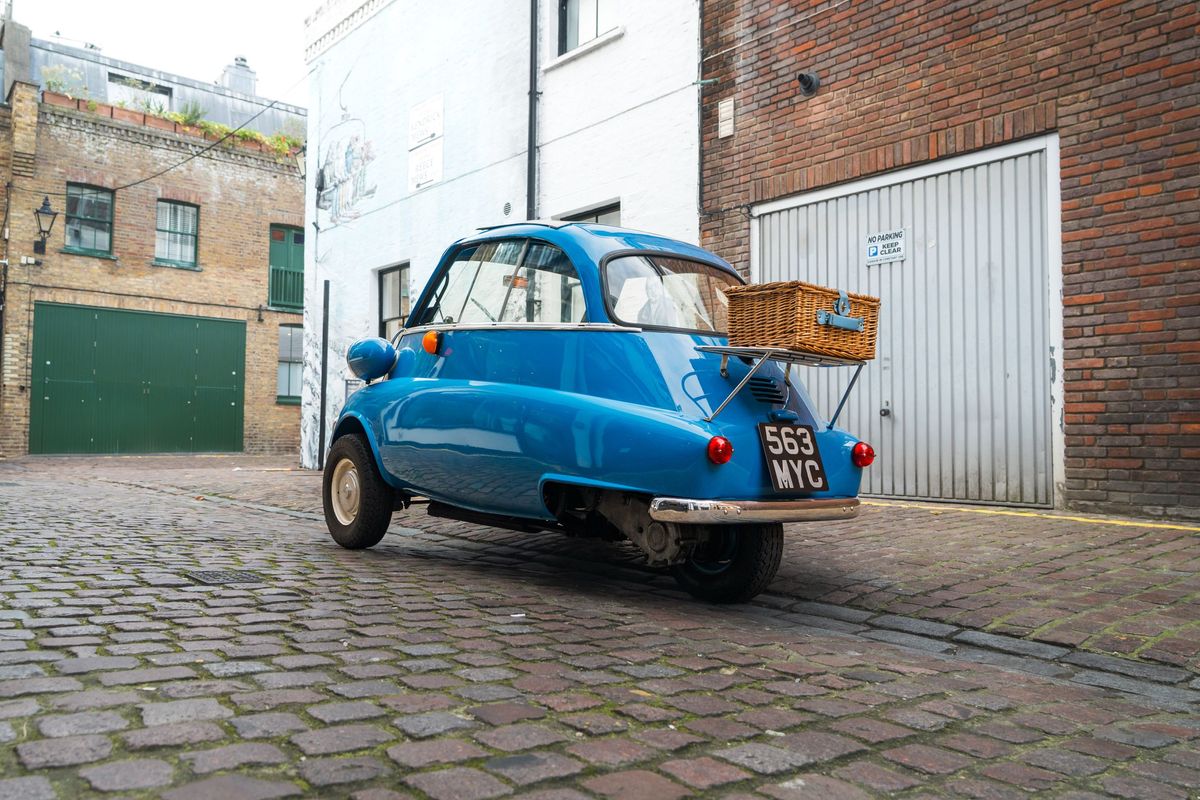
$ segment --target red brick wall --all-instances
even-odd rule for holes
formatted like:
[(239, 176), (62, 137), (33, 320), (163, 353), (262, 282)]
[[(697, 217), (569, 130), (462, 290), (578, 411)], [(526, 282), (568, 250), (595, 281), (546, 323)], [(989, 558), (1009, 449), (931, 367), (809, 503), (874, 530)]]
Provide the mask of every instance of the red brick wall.
[[(996, 2), (780, 2), (776, 0), (711, 0), (703, 3), (702, 79), (717, 79), (703, 90), (701, 241), (737, 265), (749, 268), (747, 205), (1055, 130), (1060, 136), (1065, 350), (1066, 504), (1079, 508), (1200, 518), (1200, 107), (1197, 5), (1179, 0), (1160, 2)], [(731, 96), (736, 102), (736, 134), (717, 139), (717, 102)], [(794, 76), (803, 69), (816, 69), (824, 85), (815, 97), (803, 99)]]

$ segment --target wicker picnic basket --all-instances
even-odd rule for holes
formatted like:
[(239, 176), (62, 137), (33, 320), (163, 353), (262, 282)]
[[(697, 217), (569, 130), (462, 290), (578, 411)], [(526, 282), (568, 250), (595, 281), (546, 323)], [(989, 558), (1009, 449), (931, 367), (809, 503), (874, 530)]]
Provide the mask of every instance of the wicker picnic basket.
[[(874, 359), (879, 313), (880, 299), (865, 295), (849, 293), (798, 281), (727, 287), (723, 289), (729, 300), (729, 342), (731, 346), (758, 347), (776, 347), (828, 356), (857, 360)], [(850, 330), (838, 324), (848, 319), (851, 325), (861, 318), (861, 330)]]

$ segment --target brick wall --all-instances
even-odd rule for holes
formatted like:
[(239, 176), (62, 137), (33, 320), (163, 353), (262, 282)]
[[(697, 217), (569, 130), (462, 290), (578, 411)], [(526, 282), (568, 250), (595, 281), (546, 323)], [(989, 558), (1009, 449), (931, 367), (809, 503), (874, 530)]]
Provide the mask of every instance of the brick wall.
[[(1065, 351), (1066, 504), (1076, 508), (1200, 518), (1200, 103), (1197, 5), (1187, 2), (1079, 2), (919, 2), (913, 1), (784, 3), (773, 0), (710, 0), (703, 4), (702, 79), (715, 79), (702, 96), (702, 243), (744, 269), (749, 265), (747, 205), (1051, 131), (1060, 134)], [(735, 99), (736, 134), (717, 139), (717, 102)], [(802, 99), (795, 76), (802, 69), (816, 69), (824, 85), (815, 97)]]
[[(268, 253), (270, 224), (303, 225), (303, 185), (293, 165), (270, 154), (222, 145), (159, 177), (115, 193), (112, 259), (63, 253), (66, 183), (78, 182), (112, 188), (142, 179), (178, 162), (207, 145), (203, 140), (76, 110), (33, 103), (26, 114), (14, 100), (11, 115), (0, 115), (0, 135), (11, 117), (11, 133), (0, 142), (0, 165), (33, 128), (37, 148), (31, 176), (13, 175), (11, 230), (0, 391), (0, 455), (11, 456), (27, 452), (33, 308), (40, 301), (242, 320), (246, 322), (244, 449), (254, 453), (297, 453), (299, 441), (299, 407), (275, 402), (279, 325), (301, 323), (301, 314), (262, 310), (268, 303)], [(198, 271), (154, 265), (156, 203), (160, 199), (182, 200), (199, 205)], [(40, 266), (21, 265), (21, 256), (31, 256), (37, 227), (31, 210), (47, 193), (59, 215)], [(14, 93), (35, 91), (33, 87), (17, 84)]]

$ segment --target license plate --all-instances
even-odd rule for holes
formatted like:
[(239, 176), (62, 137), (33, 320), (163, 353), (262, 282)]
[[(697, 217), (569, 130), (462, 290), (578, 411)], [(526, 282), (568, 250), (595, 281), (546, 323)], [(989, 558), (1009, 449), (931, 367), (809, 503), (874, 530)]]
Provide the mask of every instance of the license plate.
[(825, 473), (817, 445), (815, 433), (810, 426), (772, 423), (760, 423), (758, 427), (763, 450), (773, 487), (778, 492), (822, 491), (828, 489)]

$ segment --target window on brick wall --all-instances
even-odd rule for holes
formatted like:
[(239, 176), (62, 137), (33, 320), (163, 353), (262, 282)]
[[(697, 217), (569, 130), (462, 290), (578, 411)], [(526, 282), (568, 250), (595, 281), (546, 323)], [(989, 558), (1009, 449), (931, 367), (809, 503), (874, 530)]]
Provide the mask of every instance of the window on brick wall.
[(78, 184), (67, 184), (65, 249), (70, 252), (92, 255), (110, 256), (112, 252), (113, 192), (104, 189)]
[(295, 404), (300, 402), (303, 359), (302, 346), (302, 327), (298, 325), (282, 325), (279, 329), (279, 357), (277, 377), (277, 402), (281, 404)]
[(199, 207), (189, 204), (161, 200), (157, 203), (155, 262), (184, 267), (195, 267), (197, 263), (198, 219)]
[(560, 55), (570, 51), (616, 28), (616, 0), (559, 0), (558, 27), (558, 51)]
[(389, 340), (403, 327), (409, 313), (410, 304), (409, 279), (409, 265), (405, 263), (379, 272), (379, 335)]

